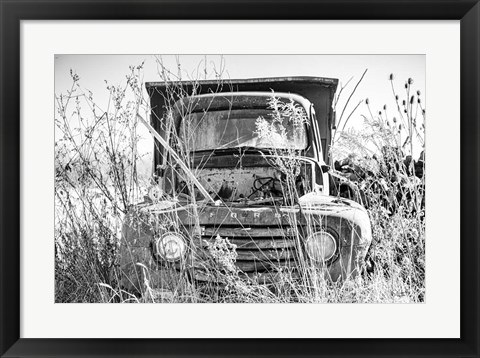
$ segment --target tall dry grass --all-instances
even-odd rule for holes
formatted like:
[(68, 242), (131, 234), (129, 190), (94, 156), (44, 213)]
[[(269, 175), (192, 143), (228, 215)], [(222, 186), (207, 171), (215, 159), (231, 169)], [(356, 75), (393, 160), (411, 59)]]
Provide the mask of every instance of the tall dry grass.
[(80, 85), (80, 77), (71, 71), (72, 87), (67, 93), (56, 95), (55, 138), (55, 286), (57, 302), (101, 302), (105, 290), (100, 284), (113, 284), (110, 272), (118, 251), (121, 226), (125, 215), (131, 204), (142, 198), (142, 189), (145, 185), (139, 178), (137, 165), (142, 159), (137, 149), (139, 137), (137, 131), (138, 123), (135, 116), (138, 111), (139, 103), (134, 100), (127, 101), (126, 97), (135, 98), (143, 91), (141, 77), (142, 65), (131, 67), (124, 84), (115, 86), (106, 83), (105, 89), (108, 93), (108, 99), (106, 103), (97, 104), (94, 94)]
[[(268, 302), (422, 302), (425, 295), (424, 180), (413, 175), (416, 163), (405, 164), (405, 157), (417, 145), (423, 146), (424, 111), (419, 94), (412, 94), (412, 81), (406, 81), (405, 102), (395, 93), (398, 117), (390, 119), (386, 113), (386, 108), (377, 115), (372, 114), (367, 100), (363, 103), (369, 110), (370, 116), (364, 118), (364, 126), (360, 129), (345, 129), (338, 133), (332, 151), (333, 159), (349, 163), (339, 168), (351, 195), (365, 202), (372, 222), (374, 240), (364, 272), (356, 278), (334, 283), (306, 260), (302, 262), (300, 279), (287, 270), (279, 270), (280, 280), (269, 287), (254, 279), (248, 280), (236, 269), (237, 248), (224, 238), (218, 237), (206, 247), (211, 257), (206, 271), (222, 284), (199, 285), (182, 277), (182, 290), (167, 291), (154, 288), (147, 267), (143, 267), (143, 296), (134, 295), (120, 287), (115, 267), (121, 238), (121, 225), (134, 204), (142, 200), (148, 187), (156, 180), (139, 175), (137, 164), (142, 158), (138, 150), (139, 135), (137, 115), (149, 113), (148, 101), (143, 96), (142, 65), (131, 68), (124, 84), (117, 86), (106, 85), (109, 100), (104, 106), (97, 104), (92, 93), (80, 86), (80, 77), (72, 72), (72, 90), (56, 97), (55, 190), (56, 215), (55, 246), (55, 298), (57, 302)], [(271, 164), (286, 173), (285, 188), (291, 205), (297, 203), (300, 195), (294, 173), (298, 168), (298, 154), (293, 149), (275, 152)], [(293, 104), (279, 102), (273, 95), (271, 105), (279, 119), (287, 115), (302, 121), (303, 116)], [(158, 59), (160, 81), (182, 80), (180, 68), (177, 74), (170, 73)], [(183, 178), (190, 193), (195, 193), (195, 186), (182, 171), (172, 168), (173, 173)], [(191, 163), (190, 153), (180, 142), (174, 143), (185, 163)], [(181, 88), (172, 86), (168, 92), (171, 100), (176, 96), (188, 96)], [(257, 128), (259, 134), (268, 137), (270, 131), (259, 118)], [(228, 81), (221, 81), (222, 73), (215, 73), (219, 86), (228, 85)], [(201, 168), (190, 167), (193, 173), (198, 174)], [(197, 196), (189, 195), (189, 200), (194, 204)], [(171, 130), (171, 121), (162, 121)], [(346, 119), (353, 118), (353, 111)]]
[(372, 110), (368, 99), (363, 101), (369, 115), (363, 117), (363, 126), (355, 128), (348, 128), (340, 133), (332, 149), (332, 156), (343, 159), (336, 161), (336, 167), (346, 178), (348, 189), (348, 196), (352, 196), (367, 207), (372, 224), (374, 239), (368, 256), (369, 272), (369, 280), (379, 280), (397, 295), (414, 302), (425, 301), (425, 161), (425, 111), (420, 91), (414, 89), (414, 81), (410, 78), (405, 81), (403, 93), (397, 93), (393, 73), (388, 79), (396, 107), (391, 111), (385, 106), (376, 112)]

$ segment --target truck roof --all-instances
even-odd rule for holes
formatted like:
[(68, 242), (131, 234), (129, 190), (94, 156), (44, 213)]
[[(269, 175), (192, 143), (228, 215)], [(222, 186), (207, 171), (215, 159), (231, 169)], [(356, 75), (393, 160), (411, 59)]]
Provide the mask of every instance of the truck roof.
[[(208, 86), (218, 86), (219, 83), (237, 85), (248, 85), (253, 86), (257, 85), (263, 89), (264, 89), (266, 85), (276, 86), (282, 83), (288, 83), (290, 87), (295, 82), (301, 83), (304, 85), (308, 83), (313, 84), (333, 87), (334, 92), (338, 84), (338, 79), (321, 77), (305, 76), (288, 76), (286, 77), (276, 77), (254, 78), (241, 79), (201, 80), (168, 81), (152, 82), (146, 82), (145, 86), (148, 90), (151, 87), (165, 87), (167, 84), (172, 85), (187, 85), (186, 86), (194, 84)], [(289, 92), (295, 92), (294, 90)]]

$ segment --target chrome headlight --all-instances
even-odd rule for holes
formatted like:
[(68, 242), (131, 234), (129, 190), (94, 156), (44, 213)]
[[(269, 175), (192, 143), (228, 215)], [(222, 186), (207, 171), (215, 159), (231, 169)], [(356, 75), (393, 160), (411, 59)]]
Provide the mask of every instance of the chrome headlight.
[(162, 259), (169, 262), (174, 262), (178, 261), (183, 258), (186, 250), (186, 245), (184, 240), (182, 236), (178, 234), (174, 233), (167, 233), (156, 239), (155, 246), (157, 255)]
[(337, 244), (335, 238), (329, 233), (325, 231), (321, 231), (314, 233), (308, 237), (305, 246), (307, 252), (311, 259), (317, 262), (323, 262), (327, 261), (332, 258), (335, 254), (337, 250)]

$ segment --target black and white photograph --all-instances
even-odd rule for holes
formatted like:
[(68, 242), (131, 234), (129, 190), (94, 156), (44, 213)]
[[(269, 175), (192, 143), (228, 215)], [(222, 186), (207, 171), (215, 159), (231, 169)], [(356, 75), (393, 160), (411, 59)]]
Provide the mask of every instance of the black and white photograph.
[(55, 54), (55, 129), (55, 235), (54, 239), (55, 273), (55, 303), (392, 303), (413, 304), (424, 303), (428, 295), (425, 283), (425, 230), (426, 102), (426, 63), (424, 54), (318, 55), (246, 54), (141, 54), (137, 55)]

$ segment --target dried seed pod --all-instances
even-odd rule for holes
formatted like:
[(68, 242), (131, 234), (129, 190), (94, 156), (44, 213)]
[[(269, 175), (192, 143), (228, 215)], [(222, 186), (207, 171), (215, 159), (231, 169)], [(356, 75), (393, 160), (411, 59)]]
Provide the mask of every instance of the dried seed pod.
[(419, 97), (421, 94), (420, 90), (416, 90), (418, 91), (416, 92)]
[(389, 79), (391, 82), (394, 78), (394, 76), (392, 72), (389, 77)]
[(410, 85), (414, 84), (412, 83), (414, 82), (412, 78), (409, 78), (408, 80), (408, 84)]
[(413, 104), (414, 102), (414, 96), (412, 95), (410, 99), (410, 104)]

